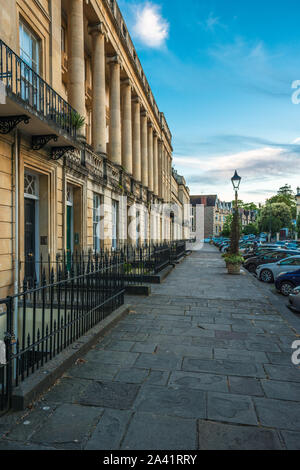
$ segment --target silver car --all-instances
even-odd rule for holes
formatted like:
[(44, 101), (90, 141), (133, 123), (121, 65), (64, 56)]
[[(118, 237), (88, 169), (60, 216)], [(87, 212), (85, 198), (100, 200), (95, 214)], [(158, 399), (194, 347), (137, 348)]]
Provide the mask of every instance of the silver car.
[(300, 286), (298, 287), (296, 287), (289, 296), (289, 303), (288, 307), (292, 310), (296, 312), (300, 313)]
[(295, 271), (300, 269), (300, 254), (295, 256), (291, 256), (275, 263), (265, 264), (261, 265), (257, 267), (256, 272), (257, 278), (263, 282), (269, 283), (273, 282), (279, 274), (286, 272), (290, 272)]

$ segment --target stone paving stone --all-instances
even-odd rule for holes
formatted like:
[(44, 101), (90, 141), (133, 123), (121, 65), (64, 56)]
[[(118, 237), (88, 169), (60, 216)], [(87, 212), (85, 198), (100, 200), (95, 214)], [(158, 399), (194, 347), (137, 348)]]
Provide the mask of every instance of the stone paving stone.
[(197, 437), (196, 420), (177, 418), (178, 417), (163, 416), (156, 414), (137, 412), (134, 416), (131, 422), (122, 446), (122, 450), (166, 450), (171, 451), (175, 449), (180, 450), (188, 451), (197, 449)]
[(150, 370), (146, 369), (141, 369), (133, 368), (134, 367), (126, 369), (121, 369), (119, 373), (117, 375), (115, 379), (116, 382), (121, 382), (133, 384), (140, 384), (144, 382), (149, 375)]
[(161, 353), (158, 352), (154, 354), (146, 354), (142, 353), (136, 361), (135, 367), (148, 369), (161, 370), (175, 370), (181, 368), (182, 359), (178, 356), (170, 352), (170, 353), (165, 352)]
[(138, 353), (127, 352), (113, 351), (107, 349), (102, 351), (93, 350), (88, 353), (85, 357), (86, 360), (89, 361), (97, 362), (104, 365), (113, 365), (132, 366), (136, 360), (139, 355)]
[(291, 366), (292, 364), (291, 357), (292, 359), (292, 354), (291, 352), (287, 352), (287, 353), (282, 352), (280, 353), (267, 353), (268, 358), (270, 363), (273, 364), (282, 365), (286, 365)]
[(123, 339), (132, 340), (136, 342), (143, 342), (148, 340), (149, 336), (149, 334), (147, 333), (141, 333), (135, 334), (129, 333), (125, 333), (121, 335), (122, 340)]
[(240, 377), (228, 377), (229, 383), (230, 392), (234, 394), (240, 394), (250, 396), (265, 396), (259, 380), (254, 378)]
[(181, 336), (202, 337), (206, 337), (213, 338), (214, 336), (214, 331), (204, 330), (198, 327), (194, 327), (192, 328), (188, 326), (187, 328), (170, 328), (164, 327), (161, 332), (168, 335), (175, 336)]
[(120, 444), (123, 436), (125, 432), (129, 421), (132, 415), (132, 412), (123, 410), (106, 409), (103, 414), (100, 420), (87, 443), (84, 450), (115, 450), (120, 448)]
[(300, 368), (299, 368), (295, 366), (287, 366), (273, 365), (267, 364), (264, 366), (268, 376), (271, 379), (281, 381), (296, 382), (300, 382)]
[(170, 388), (155, 386), (146, 384), (142, 387), (134, 404), (134, 408), (138, 411), (150, 412), (156, 414), (189, 418), (206, 418), (206, 399), (205, 392), (201, 391), (181, 388), (175, 390)]
[(244, 341), (232, 340), (224, 340), (213, 338), (192, 338), (192, 345), (196, 345), (210, 347), (214, 348), (214, 347), (222, 349), (225, 349), (233, 347), (237, 349), (241, 349), (244, 350), (246, 349)]
[(263, 328), (266, 332), (267, 333), (271, 335), (274, 334), (287, 335), (291, 335), (293, 334), (293, 330), (285, 323), (281, 324), (281, 323), (266, 321), (260, 321), (258, 316), (254, 323), (260, 328)]
[(59, 406), (49, 418), (44, 426), (36, 431), (31, 438), (31, 442), (58, 447), (62, 447), (65, 449), (82, 449), (90, 433), (98, 422), (103, 412), (101, 408), (79, 406), (79, 405), (64, 404)]
[(134, 342), (118, 340), (116, 340), (111, 342), (106, 346), (106, 348), (104, 349), (109, 350), (116, 351), (127, 352), (131, 350), (135, 343)]
[(149, 384), (150, 385), (155, 385), (162, 386), (166, 385), (169, 379), (170, 373), (169, 371), (163, 371), (155, 370), (151, 370), (148, 377), (146, 378), (145, 383)]
[(212, 330), (231, 331), (231, 325), (221, 324), (216, 325), (215, 323), (208, 323), (208, 324), (204, 322), (203, 323), (200, 321), (196, 321), (193, 326), (196, 327), (200, 327), (206, 330)]
[(244, 377), (267, 378), (263, 368), (261, 364), (244, 363), (240, 363), (227, 360), (205, 360), (190, 358), (184, 358), (182, 370), (194, 372), (207, 372), (224, 375), (235, 375)]
[(270, 427), (288, 430), (293, 430), (298, 431), (300, 428), (300, 411), (299, 402), (286, 401), (264, 398), (253, 398), (257, 414), (260, 422), (262, 426)]
[(253, 404), (251, 398), (246, 396), (229, 394), (208, 392), (207, 413), (208, 414), (207, 419), (209, 420), (227, 422), (232, 422), (242, 424), (257, 425), (258, 423)]
[(300, 432), (286, 431), (281, 431), (281, 434), (283, 438), (287, 449), (290, 450), (300, 450)]
[(54, 411), (56, 407), (52, 405), (53, 406), (42, 405), (38, 405), (30, 414), (29, 416), (25, 416), (7, 435), (6, 438), (13, 441), (28, 441), (35, 431), (43, 426), (50, 416)]
[[(56, 384), (43, 396), (43, 401), (46, 401), (48, 403), (56, 403), (58, 404), (63, 403), (76, 403), (76, 402), (85, 389), (89, 386), (90, 382), (89, 380), (81, 379), (67, 376), (58, 380)], [(68, 375), (70, 372), (68, 370)]]
[(93, 381), (87, 388), (81, 396), (79, 400), (79, 403), (84, 405), (124, 410), (129, 409), (132, 405), (140, 388), (138, 385), (118, 382), (105, 383), (103, 382), (97, 382)]
[(134, 347), (132, 348), (132, 352), (141, 353), (147, 353), (151, 354), (154, 353), (157, 348), (157, 343), (152, 343), (154, 344), (148, 343), (144, 343), (138, 342), (140, 343), (135, 343)]
[(28, 414), (28, 410), (16, 412), (10, 412), (0, 417), (0, 438), (6, 434), (20, 421)]
[(212, 348), (202, 347), (197, 346), (183, 345), (165, 344), (158, 347), (158, 353), (162, 354), (167, 353), (172, 353), (181, 357), (185, 356), (199, 358), (208, 359), (212, 359), (213, 355), (213, 351)]
[(219, 330), (216, 330), (215, 333), (215, 337), (218, 339), (225, 339), (242, 340), (246, 340), (248, 336), (248, 333), (244, 332), (228, 332)]
[(235, 325), (233, 321), (232, 327), (232, 331), (235, 332), (246, 332), (252, 334), (264, 334), (265, 331), (261, 328), (256, 327), (253, 325)]
[(146, 342), (152, 344), (152, 343), (161, 344), (174, 344), (187, 345), (191, 345), (192, 343), (192, 338), (190, 337), (180, 337), (172, 336), (164, 334), (153, 334), (155, 335), (150, 335)]
[(169, 387), (182, 387), (205, 391), (206, 390), (221, 392), (228, 392), (228, 385), (226, 376), (216, 375), (201, 373), (193, 373), (180, 371), (172, 372), (169, 382)]
[(106, 381), (113, 380), (119, 370), (119, 366), (117, 365), (102, 364), (96, 360), (88, 360), (88, 362), (81, 364), (75, 365), (70, 369), (66, 372), (69, 376), (83, 379), (92, 380), (102, 380)]
[(40, 450), (38, 451), (46, 450), (50, 451), (51, 450), (58, 450), (54, 447), (48, 446), (31, 443), (23, 443), (14, 441), (4, 440), (5, 441), (0, 441), (0, 451), (27, 451), (25, 450), (31, 451)]
[(256, 337), (254, 340), (246, 341), (245, 342), (246, 349), (254, 351), (271, 352), (281, 352), (281, 350), (277, 342), (269, 340), (267, 340), (263, 338)]
[(294, 382), (283, 382), (272, 380), (262, 380), (261, 383), (265, 393), (265, 395), (269, 398), (292, 401), (298, 401), (300, 397), (300, 383)]
[(252, 426), (243, 426), (231, 425), (220, 423), (199, 421), (199, 449), (202, 450), (282, 450), (282, 448), (277, 433), (272, 430), (263, 429)]
[(260, 363), (265, 363), (269, 362), (268, 358), (264, 352), (256, 351), (245, 351), (238, 349), (236, 350), (232, 348), (230, 349), (222, 349), (214, 348), (214, 355), (215, 359), (236, 361), (239, 362)]

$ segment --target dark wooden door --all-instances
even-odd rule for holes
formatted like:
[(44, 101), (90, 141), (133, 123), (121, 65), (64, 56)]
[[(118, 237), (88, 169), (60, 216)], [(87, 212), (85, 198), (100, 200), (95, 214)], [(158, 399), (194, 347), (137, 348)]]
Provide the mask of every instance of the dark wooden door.
[(35, 235), (35, 200), (25, 198), (25, 222), (24, 220), (25, 226), (25, 275), (27, 279), (33, 279), (35, 270), (35, 248), (36, 244)]

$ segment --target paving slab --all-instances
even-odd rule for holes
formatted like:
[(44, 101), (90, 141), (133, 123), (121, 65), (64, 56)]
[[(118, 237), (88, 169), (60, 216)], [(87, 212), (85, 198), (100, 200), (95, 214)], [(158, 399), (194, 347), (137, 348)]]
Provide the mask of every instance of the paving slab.
[(185, 419), (169, 416), (163, 416), (156, 414), (141, 412), (137, 412), (131, 422), (127, 433), (122, 445), (122, 450), (166, 450), (170, 451), (175, 449), (179, 451), (181, 450), (188, 451), (197, 449), (197, 423), (195, 419)]
[(199, 449), (202, 450), (282, 450), (282, 446), (276, 432), (272, 430), (264, 429), (252, 426), (240, 426), (224, 424), (225, 423), (209, 422), (199, 421)]
[(250, 397), (239, 395), (208, 392), (207, 405), (207, 418), (212, 421), (231, 422), (242, 424), (258, 425), (256, 414), (254, 408), (253, 403)]

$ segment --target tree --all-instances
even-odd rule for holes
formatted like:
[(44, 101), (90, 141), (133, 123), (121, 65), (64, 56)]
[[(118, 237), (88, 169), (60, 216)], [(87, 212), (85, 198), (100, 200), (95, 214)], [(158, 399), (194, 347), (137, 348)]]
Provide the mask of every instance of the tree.
[(295, 219), (296, 217), (296, 204), (295, 195), (290, 186), (286, 184), (286, 185), (280, 188), (275, 196), (267, 200), (267, 204), (279, 203), (283, 203), (290, 207), (291, 211), (292, 218)]
[(292, 213), (291, 208), (286, 203), (280, 202), (272, 203), (268, 202), (261, 210), (261, 211), (258, 223), (260, 233), (261, 232), (271, 232), (273, 235), (277, 233), (283, 228), (290, 228), (292, 221)]
[(226, 237), (229, 237), (231, 232), (231, 227), (233, 218), (232, 214), (229, 214), (226, 218), (223, 228), (222, 235)]
[(252, 234), (257, 235), (258, 233), (258, 225), (253, 223), (248, 225), (243, 229), (243, 231), (244, 235), (248, 235)]
[(296, 228), (298, 235), (298, 240), (300, 237), (300, 215), (298, 215), (297, 219), (297, 223)]

